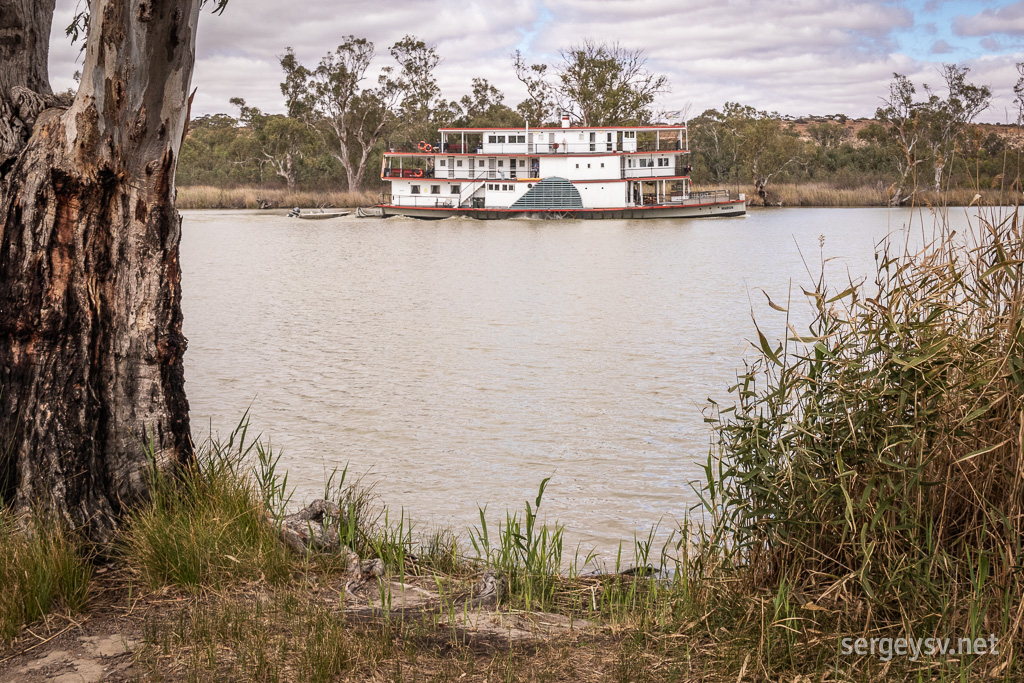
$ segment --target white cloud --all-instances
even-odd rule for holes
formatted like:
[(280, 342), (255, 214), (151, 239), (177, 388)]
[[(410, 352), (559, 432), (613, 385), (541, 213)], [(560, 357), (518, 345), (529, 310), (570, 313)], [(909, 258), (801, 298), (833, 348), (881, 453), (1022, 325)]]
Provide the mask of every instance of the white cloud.
[[(506, 102), (512, 106), (526, 97), (512, 70), (510, 55), (522, 44), (529, 60), (549, 63), (557, 60), (557, 50), (587, 37), (645, 49), (651, 70), (668, 75), (673, 89), (660, 104), (671, 111), (691, 103), (694, 114), (730, 100), (791, 114), (843, 112), (855, 116), (872, 115), (894, 70), (920, 80), (937, 81), (938, 62), (901, 53), (898, 31), (917, 31), (923, 46), (943, 47), (924, 17), (916, 18), (904, 0), (723, 0), (714, 4), (703, 0), (510, 0), (384, 0), (374, 3), (351, 0), (307, 0), (301, 3), (272, 0), (232, 0), (222, 17), (204, 13), (200, 23), (194, 84), (198, 88), (193, 114), (232, 112), (228, 99), (237, 96), (269, 112), (283, 112), (278, 57), (291, 45), (302, 62), (311, 66), (350, 34), (375, 42), (380, 67), (390, 59), (386, 48), (407, 33), (435, 45), (443, 60), (436, 73), (444, 98), (457, 99), (469, 91), (471, 78), (484, 77), (506, 93)], [(58, 0), (51, 51), (51, 78), (56, 90), (71, 87), (79, 50), (62, 34), (79, 0)], [(993, 17), (1004, 33), (1014, 25), (1014, 11), (1024, 16), (1023, 1), (1003, 10), (986, 10), (971, 17), (958, 17), (960, 31), (981, 31)], [(1006, 64), (1012, 65), (1011, 56), (1002, 56), (971, 75), (1009, 92), (1017, 77), (1007, 79)]]
[(1024, 35), (1024, 0), (996, 9), (988, 8), (975, 15), (961, 15), (954, 18), (953, 27), (955, 34), (963, 36), (984, 36), (995, 33), (1000, 34)]

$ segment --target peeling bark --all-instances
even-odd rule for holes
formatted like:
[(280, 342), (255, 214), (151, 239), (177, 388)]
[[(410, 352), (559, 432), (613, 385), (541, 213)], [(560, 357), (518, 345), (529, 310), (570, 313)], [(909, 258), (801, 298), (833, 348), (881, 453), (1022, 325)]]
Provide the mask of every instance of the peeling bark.
[(179, 246), (181, 220), (174, 208), (174, 172), (187, 114), (199, 1), (94, 0), (81, 86), (69, 109), (45, 109), (55, 103), (46, 78), (46, 52), (54, 1), (0, 0), (0, 54), (29, 73), (16, 79), (0, 61), (0, 444), (0, 496), (18, 509), (36, 508), (59, 515), (100, 543), (109, 543), (123, 511), (147, 497), (150, 457), (158, 469), (173, 469), (192, 456), (182, 362), (186, 341), (181, 330)]

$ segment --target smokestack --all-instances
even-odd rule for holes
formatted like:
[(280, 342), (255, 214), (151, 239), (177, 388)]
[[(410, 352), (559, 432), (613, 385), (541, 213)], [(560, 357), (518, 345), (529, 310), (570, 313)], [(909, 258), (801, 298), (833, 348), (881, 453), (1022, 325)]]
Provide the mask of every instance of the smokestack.
[(570, 119), (568, 113), (562, 113), (561, 120), (561, 128), (566, 129), (570, 127)]

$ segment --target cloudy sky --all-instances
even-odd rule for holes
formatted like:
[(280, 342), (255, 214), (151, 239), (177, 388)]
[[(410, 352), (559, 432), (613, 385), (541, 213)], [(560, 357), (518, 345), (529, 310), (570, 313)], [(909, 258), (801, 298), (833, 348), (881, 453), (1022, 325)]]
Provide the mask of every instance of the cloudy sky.
[[(970, 66), (972, 82), (990, 85), (994, 94), (993, 106), (982, 118), (994, 122), (1014, 120), (1012, 88), (1017, 78), (1015, 63), (1024, 60), (1024, 0), (376, 0), (232, 0), (222, 16), (202, 15), (194, 83), (198, 88), (193, 115), (233, 111), (227, 101), (236, 95), (269, 112), (283, 112), (278, 57), (290, 45), (304, 64), (313, 65), (349, 33), (375, 42), (380, 66), (390, 59), (386, 48), (407, 33), (435, 45), (443, 60), (436, 73), (445, 98), (456, 99), (469, 91), (471, 78), (483, 76), (506, 93), (506, 103), (514, 105), (526, 95), (512, 72), (510, 55), (518, 48), (533, 62), (556, 62), (558, 50), (587, 37), (645, 49), (651, 70), (668, 75), (672, 89), (659, 104), (668, 110), (687, 110), (693, 115), (731, 100), (792, 115), (844, 113), (853, 116), (872, 116), (893, 72), (906, 73), (917, 84), (940, 85), (939, 69), (944, 61)], [(63, 33), (80, 0), (57, 0), (49, 70), (55, 90), (70, 87), (81, 56)]]

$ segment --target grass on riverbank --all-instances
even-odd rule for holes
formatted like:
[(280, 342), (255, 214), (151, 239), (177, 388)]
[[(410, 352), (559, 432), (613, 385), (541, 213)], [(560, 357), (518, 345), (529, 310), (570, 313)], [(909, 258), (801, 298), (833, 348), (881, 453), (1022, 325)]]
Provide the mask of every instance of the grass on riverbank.
[[(222, 188), (210, 186), (183, 186), (178, 188), (176, 204), (179, 209), (257, 209), (261, 200), (269, 201), (277, 208), (307, 207), (344, 208), (376, 205), (379, 200), (379, 194), (370, 190), (358, 193), (317, 191), (301, 191), (290, 193), (279, 188), (263, 189), (250, 187)], [(804, 183), (800, 184), (773, 184), (769, 186), (769, 197), (771, 201), (785, 207), (884, 207), (889, 205), (888, 189), (884, 187), (868, 186), (853, 188), (839, 188), (826, 183)], [(966, 206), (979, 201), (975, 196), (981, 194), (980, 203), (986, 207), (1015, 202), (1018, 195), (999, 190), (980, 190), (957, 188), (942, 193), (924, 192), (916, 194), (914, 204), (922, 206)], [(753, 207), (759, 200), (753, 186), (739, 187), (739, 192), (744, 192)]]
[[(706, 417), (716, 437), (699, 490), (704, 517), (659, 550), (648, 537), (634, 540), (629, 573), (591, 574), (587, 556), (567, 557), (561, 527), (540, 521), (545, 482), (523, 513), (509, 513), (496, 529), (484, 515), (467, 540), (476, 557), (462, 555), (452, 533), (419, 535), (403, 515), (371, 514), (365, 497), (345, 484), (326, 488), (344, 509), (362, 506), (341, 536), (364, 557), (382, 557), (390, 579), (432, 589), (439, 597), (429, 609), (395, 611), (383, 589), (364, 611), (344, 609), (349, 591), (341, 564), (331, 557), (282, 555), (272, 547), (273, 519), (289, 496), (271, 452), (246, 442), (243, 427), (223, 445), (210, 444), (173, 492), (157, 486), (153, 504), (129, 521), (121, 564), (127, 584), (146, 587), (150, 608), (122, 607), (138, 616), (135, 675), (169, 679), (347, 680), (425, 678), (440, 680), (794, 680), (1021, 680), (1024, 670), (1018, 648), (1024, 623), (1021, 544), (1024, 537), (1024, 225), (1018, 213), (992, 214), (964, 236), (939, 225), (934, 241), (916, 253), (893, 246), (881, 248), (873, 281), (832, 286), (819, 279), (805, 289), (815, 317), (808, 330), (788, 329), (784, 344), (754, 328), (756, 356), (738, 378), (732, 406), (713, 406)], [(467, 603), (458, 601), (487, 566), (499, 569), (504, 586), (503, 613), (544, 622), (558, 615), (593, 627), (527, 643), (490, 640), (456, 624)], [(896, 639), (986, 639), (998, 638), (997, 654), (896, 654)], [(875, 639), (873, 655), (853, 650), (856, 638)], [(648, 577), (647, 565), (664, 570), (663, 581)]]
[[(784, 207), (848, 208), (853, 207), (888, 207), (890, 202), (889, 189), (885, 186), (837, 187), (827, 183), (773, 184), (768, 185), (769, 202)], [(941, 193), (928, 191), (916, 193), (912, 203), (908, 201), (900, 206), (966, 206), (979, 203), (984, 206), (995, 206), (1015, 203), (1020, 198), (1020, 194), (994, 189), (953, 188)], [(745, 193), (750, 206), (760, 206), (760, 200), (753, 186), (741, 186), (738, 191)]]
[(291, 192), (278, 188), (265, 189), (253, 187), (221, 188), (210, 186), (182, 186), (177, 188), (176, 208), (184, 210), (193, 209), (259, 209), (261, 200), (270, 202), (273, 208), (288, 209), (293, 207), (308, 208), (345, 208), (373, 206), (379, 202), (379, 193), (368, 191), (353, 193), (341, 191), (301, 191)]
[(12, 640), (24, 626), (57, 609), (73, 615), (85, 606), (92, 569), (84, 558), (83, 548), (72, 535), (62, 531), (59, 525), (50, 523), (41, 518), (29, 520), (27, 529), (19, 529), (15, 517), (0, 507), (0, 643)]

